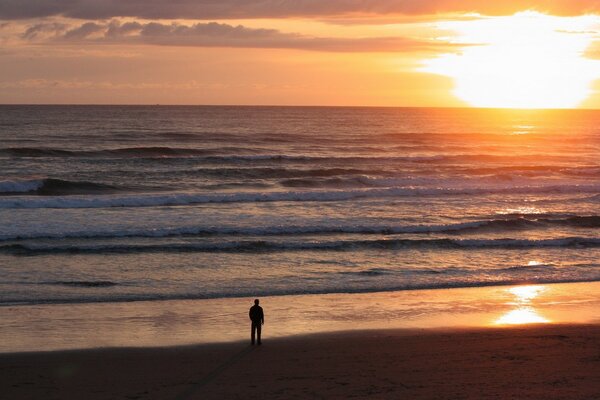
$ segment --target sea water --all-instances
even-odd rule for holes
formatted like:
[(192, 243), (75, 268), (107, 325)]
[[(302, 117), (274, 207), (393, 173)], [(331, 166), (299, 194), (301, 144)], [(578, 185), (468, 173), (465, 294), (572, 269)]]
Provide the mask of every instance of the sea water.
[(600, 281), (600, 161), (600, 111), (583, 110), (516, 110), (381, 108), (164, 106), (0, 106), (0, 305), (113, 302), (135, 300), (196, 299), (322, 293), (344, 293), (487, 286), (504, 284)]

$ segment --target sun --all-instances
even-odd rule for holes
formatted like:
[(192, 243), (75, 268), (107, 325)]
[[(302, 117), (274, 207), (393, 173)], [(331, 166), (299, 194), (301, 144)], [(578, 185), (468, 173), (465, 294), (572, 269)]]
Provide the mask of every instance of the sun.
[(483, 18), (473, 21), (457, 21), (440, 23), (438, 28), (455, 32), (460, 43), (468, 44), (460, 54), (447, 54), (426, 61), (421, 71), (444, 75), (453, 78), (455, 85), (454, 95), (472, 106), (496, 108), (575, 108), (589, 96), (592, 82), (600, 77), (600, 61), (590, 59), (583, 56), (593, 39), (593, 33), (589, 28), (599, 21), (596, 16), (556, 17), (534, 12), (522, 12), (512, 16)]

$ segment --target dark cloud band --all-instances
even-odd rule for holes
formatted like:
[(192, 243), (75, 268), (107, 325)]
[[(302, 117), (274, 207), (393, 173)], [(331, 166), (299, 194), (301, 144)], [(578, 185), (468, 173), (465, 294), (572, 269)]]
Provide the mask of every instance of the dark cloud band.
[(0, 19), (6, 20), (35, 18), (61, 15), (68, 17), (86, 19), (107, 19), (115, 17), (132, 17), (148, 19), (224, 19), (345, 16), (355, 14), (386, 15), (390, 14), (423, 15), (445, 13), (476, 12), (488, 15), (508, 15), (520, 11), (532, 9), (557, 15), (575, 15), (600, 12), (600, 5), (597, 0), (514, 0), (492, 1), (470, 0), (180, 0), (173, 2), (166, 0), (1, 0), (0, 5)]
[(21, 40), (34, 41), (39, 43), (86, 44), (120, 44), (210, 47), (269, 48), (294, 49), (318, 51), (343, 52), (388, 52), (457, 50), (457, 44), (436, 40), (418, 40), (401, 37), (336, 38), (308, 36), (296, 33), (287, 33), (272, 29), (258, 29), (213, 22), (185, 25), (173, 23), (167, 24), (156, 22), (143, 23), (134, 21), (124, 22), (113, 20), (107, 23), (89, 22), (69, 27), (52, 22), (43, 22), (28, 26), (21, 36)]

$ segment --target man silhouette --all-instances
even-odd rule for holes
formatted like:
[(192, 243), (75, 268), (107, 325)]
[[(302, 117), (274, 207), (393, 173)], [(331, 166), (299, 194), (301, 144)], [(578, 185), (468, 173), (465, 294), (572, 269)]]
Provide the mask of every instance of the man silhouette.
[(261, 346), (261, 327), (264, 322), (264, 315), (262, 307), (259, 306), (259, 299), (254, 299), (254, 306), (251, 307), (249, 311), (249, 317), (251, 321), (251, 344), (254, 345), (255, 343), (255, 333), (257, 337), (257, 344)]

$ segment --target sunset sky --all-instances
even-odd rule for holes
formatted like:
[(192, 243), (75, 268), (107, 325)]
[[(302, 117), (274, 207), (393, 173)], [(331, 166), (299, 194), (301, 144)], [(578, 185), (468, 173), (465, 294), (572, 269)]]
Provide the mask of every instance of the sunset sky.
[(517, 1), (432, 0), (177, 0), (0, 0), (0, 103), (218, 104), (420, 106), (457, 106), (543, 108), (600, 108), (600, 3), (591, 0)]

